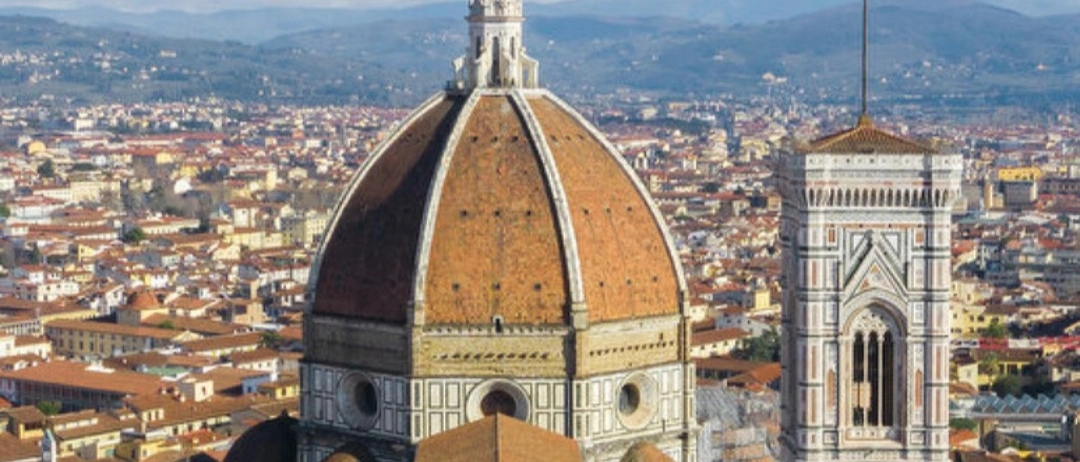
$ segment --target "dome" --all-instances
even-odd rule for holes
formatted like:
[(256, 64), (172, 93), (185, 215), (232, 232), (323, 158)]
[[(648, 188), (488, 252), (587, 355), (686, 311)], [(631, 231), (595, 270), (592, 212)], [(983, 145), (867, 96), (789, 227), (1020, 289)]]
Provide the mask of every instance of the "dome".
[(373, 456), (369, 450), (359, 443), (353, 443), (339, 449), (323, 460), (323, 462), (378, 462), (378, 460)]
[(252, 461), (275, 462), (295, 462), (297, 458), (297, 437), (294, 429), (298, 421), (284, 413), (278, 417), (264, 421), (247, 430), (233, 445), (225, 458), (224, 462), (245, 462)]
[(571, 309), (584, 307), (591, 323), (679, 313), (681, 280), (666, 229), (642, 185), (617, 152), (581, 116), (543, 89), (439, 94), (412, 115), (357, 176), (340, 205), (321, 254), (334, 256), (320, 259), (313, 312), (401, 325), (411, 318), (409, 310), (422, 310), (425, 324), (490, 324), (496, 315), (509, 324), (568, 324)]
[(144, 310), (158, 308), (160, 307), (160, 303), (154, 294), (150, 291), (142, 290), (134, 294), (129, 298), (127, 308), (135, 310)]
[(640, 442), (633, 445), (626, 453), (620, 462), (674, 462), (672, 458), (666, 455), (653, 444), (646, 442)]

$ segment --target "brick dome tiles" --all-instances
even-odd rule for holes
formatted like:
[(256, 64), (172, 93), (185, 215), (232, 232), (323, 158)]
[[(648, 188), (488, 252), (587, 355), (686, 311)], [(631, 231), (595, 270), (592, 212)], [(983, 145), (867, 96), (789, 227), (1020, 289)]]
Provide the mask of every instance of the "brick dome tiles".
[(679, 313), (680, 278), (664, 228), (644, 191), (618, 157), (579, 116), (545, 91), (444, 95), (429, 102), (406, 122), (356, 179), (340, 206), (320, 255), (313, 309), (315, 313), (397, 324), (413, 319), (409, 310), (422, 310), (425, 324), (490, 324), (497, 317), (508, 324), (552, 325), (569, 323), (571, 306), (584, 306), (592, 323)]

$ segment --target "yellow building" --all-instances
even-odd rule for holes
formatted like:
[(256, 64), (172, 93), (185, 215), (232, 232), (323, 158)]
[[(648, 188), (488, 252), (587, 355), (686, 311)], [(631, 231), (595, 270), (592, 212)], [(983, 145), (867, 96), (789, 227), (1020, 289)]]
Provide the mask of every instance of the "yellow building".
[(749, 295), (750, 303), (748, 307), (750, 312), (755, 315), (779, 311), (779, 306), (773, 304), (771, 290), (767, 287), (757, 287), (752, 290)]
[(123, 421), (114, 416), (89, 410), (55, 416), (49, 420), (57, 441), (58, 453), (59, 457), (74, 457), (84, 460), (96, 460), (111, 456), (117, 444), (121, 443), (121, 432), (125, 429), (138, 427), (138, 423), (133, 420)]
[[(1017, 376), (1022, 379), (1025, 384), (1031, 383), (1036, 374), (1035, 369), (1043, 354), (1041, 350), (1035, 349), (992, 349), (980, 348), (972, 351), (971, 356), (978, 364), (984, 365), (979, 367), (978, 386), (984, 389), (991, 386), (994, 380), (1005, 375)], [(996, 370), (989, 370), (986, 366), (990, 364), (996, 365)]]
[(92, 179), (80, 179), (78, 180), (72, 180), (69, 185), (71, 192), (72, 201), (77, 203), (90, 202), (99, 202), (101, 198), (101, 193), (109, 187), (105, 182)]
[(300, 394), (300, 382), (298, 377), (294, 376), (287, 376), (275, 381), (262, 384), (258, 387), (259, 393), (277, 400), (292, 398), (298, 398)]
[(231, 232), (224, 235), (226, 241), (230, 244), (235, 244), (248, 249), (260, 249), (264, 246), (263, 242), (266, 233), (263, 230), (255, 228), (235, 228)]
[(997, 323), (1003, 325), (1008, 325), (1008, 316), (1002, 313), (993, 313), (987, 312), (986, 307), (978, 305), (969, 305), (953, 301), (951, 308), (952, 313), (951, 332), (954, 338), (976, 338), (982, 336), (992, 323)]
[(75, 357), (104, 357), (148, 351), (185, 341), (199, 339), (198, 335), (194, 333), (147, 327), (139, 327), (92, 321), (62, 321), (49, 322), (45, 327), (46, 335), (54, 344), (54, 351), (58, 354)]
[(950, 363), (950, 380), (954, 382), (964, 383), (970, 386), (974, 389), (978, 389), (980, 384), (979, 379), (979, 366), (978, 362), (971, 358), (962, 358)]
[(1044, 175), (1044, 173), (1040, 167), (1017, 167), (1015, 168), (1003, 168), (998, 170), (998, 181), (1005, 182), (1024, 182), (1037, 181), (1041, 180)]
[(44, 142), (38, 141), (32, 141), (25, 145), (24, 149), (27, 155), (34, 156), (41, 155), (47, 153), (47, 147)]

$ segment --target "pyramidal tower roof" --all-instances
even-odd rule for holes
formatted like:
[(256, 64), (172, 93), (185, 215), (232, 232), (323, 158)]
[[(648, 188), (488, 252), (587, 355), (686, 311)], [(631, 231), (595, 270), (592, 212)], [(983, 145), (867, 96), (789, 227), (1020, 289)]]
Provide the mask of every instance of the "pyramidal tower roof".
[(823, 137), (810, 143), (802, 151), (809, 154), (856, 154), (860, 153), (871, 154), (936, 154), (937, 150), (925, 145), (887, 132), (876, 127), (869, 111), (869, 0), (863, 0), (862, 68), (861, 79), (861, 109), (859, 118), (855, 127), (841, 132)]

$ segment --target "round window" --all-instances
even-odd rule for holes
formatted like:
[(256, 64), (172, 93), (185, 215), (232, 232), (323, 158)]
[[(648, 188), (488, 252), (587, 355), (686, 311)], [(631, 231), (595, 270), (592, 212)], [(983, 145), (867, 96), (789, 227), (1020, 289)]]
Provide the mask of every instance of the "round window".
[(380, 393), (375, 381), (367, 375), (360, 373), (352, 373), (343, 377), (337, 386), (336, 399), (338, 411), (345, 422), (349, 423), (353, 428), (362, 429), (369, 429), (376, 425), (381, 411), (381, 402)]
[(641, 392), (637, 385), (632, 383), (625, 383), (620, 389), (618, 406), (619, 406), (619, 413), (625, 416), (631, 415), (639, 409), (641, 400)]
[(469, 421), (474, 422), (497, 414), (501, 414), (525, 421), (529, 420), (530, 400), (520, 385), (510, 380), (494, 379), (477, 384), (469, 393), (466, 404), (466, 416)]
[(378, 398), (376, 388), (371, 382), (364, 380), (357, 383), (354, 390), (354, 397), (356, 406), (360, 413), (366, 416), (374, 415), (378, 410)]
[(484, 416), (490, 416), (497, 413), (509, 416), (516, 416), (517, 405), (513, 396), (502, 390), (493, 390), (483, 397), (481, 404), (481, 411)]
[(650, 424), (655, 416), (659, 399), (657, 385), (654, 379), (648, 375), (641, 373), (635, 373), (623, 381), (616, 390), (616, 400), (614, 404), (618, 419), (627, 429), (639, 429), (644, 428)]

